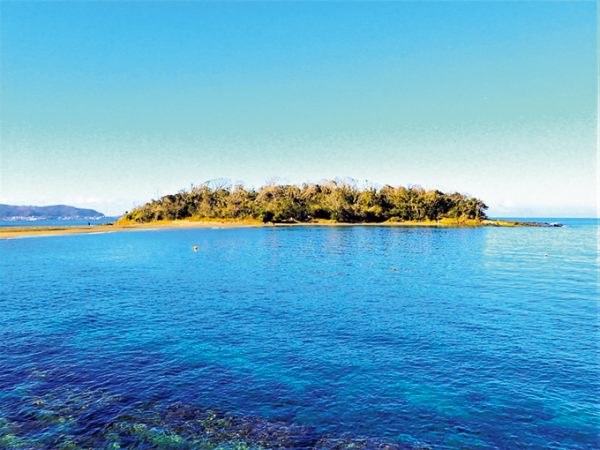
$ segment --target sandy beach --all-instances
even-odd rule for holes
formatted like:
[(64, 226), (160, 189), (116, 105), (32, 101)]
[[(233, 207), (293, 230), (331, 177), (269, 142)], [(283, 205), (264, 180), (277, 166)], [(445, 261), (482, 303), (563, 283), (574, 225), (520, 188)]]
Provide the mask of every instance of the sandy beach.
[(305, 226), (378, 226), (401, 227), (469, 227), (492, 226), (512, 227), (517, 226), (536, 226), (532, 223), (495, 220), (473, 221), (460, 221), (446, 219), (439, 221), (417, 221), (370, 223), (342, 223), (330, 221), (303, 223), (264, 223), (257, 221), (225, 221), (195, 220), (161, 221), (149, 223), (121, 223), (84, 226), (28, 226), (6, 227), (0, 228), (0, 239), (7, 239), (76, 234), (89, 234), (166, 229), (201, 228), (232, 228), (255, 227), (282, 227)]

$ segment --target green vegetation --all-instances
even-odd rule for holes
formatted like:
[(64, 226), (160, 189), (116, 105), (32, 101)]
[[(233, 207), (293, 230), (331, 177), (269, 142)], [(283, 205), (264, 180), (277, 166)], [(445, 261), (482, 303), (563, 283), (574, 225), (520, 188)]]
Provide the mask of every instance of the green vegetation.
[(387, 185), (379, 189), (372, 187), (361, 189), (353, 182), (329, 181), (321, 184), (285, 185), (271, 184), (256, 190), (239, 185), (233, 187), (225, 182), (211, 182), (152, 201), (125, 214), (121, 221), (139, 223), (167, 220), (196, 219), (231, 220), (256, 220), (264, 222), (285, 223), (328, 221), (351, 223), (367, 223), (419, 221), (437, 221), (442, 219), (481, 220), (486, 218), (484, 210), (488, 208), (481, 200), (458, 193), (447, 194), (436, 190), (427, 191), (418, 187), (394, 187)]

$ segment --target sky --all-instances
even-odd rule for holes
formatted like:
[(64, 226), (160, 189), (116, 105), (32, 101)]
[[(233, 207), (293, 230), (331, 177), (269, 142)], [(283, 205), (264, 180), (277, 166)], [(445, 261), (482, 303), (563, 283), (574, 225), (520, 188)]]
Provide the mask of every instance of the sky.
[(416, 185), (477, 196), (488, 203), (490, 216), (531, 217), (595, 217), (597, 213), (598, 162), (597, 153), (597, 14), (595, 2), (168, 2), (0, 2), (0, 203), (48, 205), (57, 203), (97, 209), (114, 216), (150, 200), (218, 177), (258, 187), (274, 179), (286, 183), (312, 182), (348, 176), (366, 184)]

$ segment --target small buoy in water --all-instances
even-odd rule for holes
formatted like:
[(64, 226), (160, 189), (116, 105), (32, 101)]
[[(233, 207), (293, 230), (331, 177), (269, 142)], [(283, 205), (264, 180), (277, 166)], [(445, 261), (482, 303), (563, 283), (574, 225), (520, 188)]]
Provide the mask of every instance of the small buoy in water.
[(547, 257), (548, 257), (548, 253), (545, 253), (544, 256)]
[(194, 252), (197, 252), (198, 251), (198, 247), (199, 246), (195, 245), (192, 247)]

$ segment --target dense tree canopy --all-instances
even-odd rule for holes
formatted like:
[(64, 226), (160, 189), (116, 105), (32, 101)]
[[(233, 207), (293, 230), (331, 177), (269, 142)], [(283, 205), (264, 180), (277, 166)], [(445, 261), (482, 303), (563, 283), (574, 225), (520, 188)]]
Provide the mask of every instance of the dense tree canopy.
[(232, 186), (222, 182), (211, 182), (152, 201), (125, 214), (124, 221), (145, 222), (194, 218), (199, 219), (256, 219), (265, 222), (287, 223), (326, 220), (355, 223), (366, 222), (439, 220), (445, 218), (468, 219), (484, 219), (486, 206), (481, 200), (458, 193), (447, 194), (436, 190), (427, 191), (418, 187), (394, 187), (387, 185), (380, 188), (358, 188), (355, 183), (339, 181), (330, 181), (320, 184), (286, 185), (270, 184), (257, 190), (247, 189), (241, 185)]

